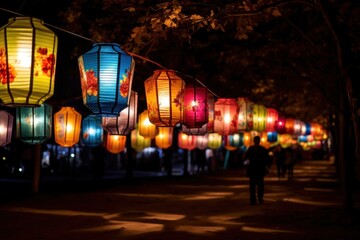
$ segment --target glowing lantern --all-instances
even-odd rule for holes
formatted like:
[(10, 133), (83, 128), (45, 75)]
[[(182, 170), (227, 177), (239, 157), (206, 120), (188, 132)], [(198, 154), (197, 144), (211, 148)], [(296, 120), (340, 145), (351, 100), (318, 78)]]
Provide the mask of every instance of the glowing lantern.
[(267, 132), (267, 141), (273, 143), (278, 141), (278, 136), (277, 132)]
[(54, 90), (55, 72), (57, 49), (58, 40), (56, 35), (49, 29), (44, 26), (42, 20), (36, 18), (26, 17), (17, 17), (9, 20), (9, 23), (0, 29), (0, 97), (4, 105), (15, 106), (38, 106), (53, 95)]
[(286, 133), (290, 134), (299, 135), (301, 134), (301, 121), (299, 120), (294, 119), (290, 118), (287, 118), (285, 122), (285, 125)]
[(278, 119), (278, 111), (272, 108), (267, 108), (266, 115), (266, 124), (265, 131), (268, 132), (274, 132), (275, 130), (275, 124)]
[(243, 138), (243, 145), (247, 147), (251, 146), (253, 141), (252, 142), (252, 137), (250, 132), (245, 132)]
[(80, 136), (81, 125), (82, 117), (73, 107), (62, 107), (61, 110), (54, 114), (54, 132), (55, 142), (64, 147), (71, 147), (77, 143), (78, 143)]
[(267, 133), (268, 132), (262, 132), (260, 135), (260, 145), (265, 146), (263, 147), (268, 148), (270, 147), (270, 143), (268, 142)]
[(181, 132), (178, 135), (178, 147), (183, 149), (192, 150), (196, 148), (196, 136), (188, 135)]
[(207, 126), (207, 132), (212, 133), (214, 132), (214, 108), (215, 100), (213, 95), (209, 94), (208, 95), (208, 101), (207, 99), (208, 107), (208, 123), (206, 124)]
[(209, 139), (208, 138), (208, 134), (204, 134), (206, 135), (202, 135), (196, 136), (196, 148), (201, 149), (199, 150), (203, 150), (207, 148), (208, 147), (208, 143)]
[(236, 99), (231, 99), (219, 98), (215, 103), (215, 110), (214, 127), (214, 131), (220, 134), (221, 135), (229, 135), (233, 134), (237, 132), (238, 108), (236, 101)]
[(121, 152), (124, 151), (126, 144), (126, 136), (124, 135), (113, 135), (107, 134), (106, 143), (106, 149), (111, 153), (116, 154)]
[(102, 123), (101, 117), (99, 117), (94, 115), (90, 115), (83, 119), (82, 124), (82, 140), (84, 144), (90, 147), (92, 147), (99, 146), (103, 141), (103, 131), (101, 123)]
[(246, 98), (240, 97), (242, 98), (237, 98), (237, 104), (239, 109), (238, 120), (238, 124), (237, 129), (242, 132), (251, 130), (253, 127), (253, 111), (254, 103), (249, 100)]
[(148, 115), (150, 122), (157, 126), (163, 126), (172, 127), (181, 122), (182, 122), (183, 112), (183, 95), (185, 83), (181, 78), (176, 75), (174, 71), (166, 70), (156, 70), (152, 76), (145, 80), (145, 89), (146, 99), (147, 103)]
[(208, 138), (208, 147), (212, 149), (216, 149), (221, 147), (222, 143), (222, 136), (220, 134), (216, 133), (209, 133)]
[(173, 135), (173, 128), (171, 127), (158, 127), (159, 132), (157, 136), (155, 138), (155, 142), (156, 146), (162, 149), (166, 149), (170, 147), (172, 145)]
[(155, 125), (150, 122), (148, 116), (148, 110), (144, 110), (139, 116), (139, 120), (138, 129), (140, 135), (144, 137), (152, 139), (153, 137), (154, 139), (158, 132), (158, 131)]
[(135, 62), (132, 57), (123, 51), (117, 43), (94, 43), (92, 49), (79, 57), (78, 62), (80, 74), (83, 100), (83, 103), (96, 115), (117, 117), (122, 110), (128, 106), (131, 91)]
[(208, 132), (207, 129), (207, 124), (205, 124), (200, 128), (187, 128), (186, 126), (182, 125), (182, 132), (189, 135), (203, 135), (207, 133)]
[(298, 141), (301, 142), (307, 142), (308, 139), (306, 135), (301, 135), (298, 137)]
[(266, 123), (266, 109), (263, 105), (255, 104), (254, 103), (253, 110), (253, 126), (252, 130), (260, 132), (265, 131)]
[(52, 129), (52, 108), (48, 105), (44, 104), (38, 107), (20, 107), (16, 108), (16, 121), (17, 127), (16, 136), (26, 143), (32, 144), (36, 144), (41, 143), (47, 140), (51, 137)]
[(199, 128), (208, 122), (208, 107), (207, 103), (208, 93), (207, 89), (203, 87), (190, 85), (186, 85), (184, 91), (184, 110), (183, 125), (189, 128)]
[(239, 146), (243, 145), (243, 133), (239, 134), (240, 133), (234, 133), (236, 134), (226, 136), (224, 140), (224, 144), (227, 145), (229, 145), (235, 147), (241, 147)]
[(9, 143), (11, 142), (12, 133), (13, 125), (13, 116), (9, 113), (5, 111), (0, 110), (0, 146), (4, 146)]
[(286, 132), (285, 125), (286, 118), (284, 116), (280, 115), (279, 114), (278, 119), (279, 120), (275, 121), (275, 131), (279, 133), (280, 134), (284, 133)]
[(137, 121), (137, 114), (138, 96), (137, 92), (132, 91), (131, 93), (130, 102), (129, 106), (124, 109), (120, 113), (117, 117), (103, 117), (102, 120), (102, 126), (105, 131), (112, 135), (126, 135), (130, 133), (135, 128)]
[(289, 134), (280, 134), (278, 138), (279, 140), (279, 144), (284, 148), (290, 147), (292, 144), (292, 136)]
[(151, 139), (147, 137), (146, 138), (140, 135), (138, 129), (135, 129), (131, 131), (131, 147), (137, 151), (141, 151), (146, 148), (151, 146)]
[(301, 134), (304, 135), (310, 135), (311, 133), (311, 124), (309, 123), (304, 123), (304, 125), (302, 127)]

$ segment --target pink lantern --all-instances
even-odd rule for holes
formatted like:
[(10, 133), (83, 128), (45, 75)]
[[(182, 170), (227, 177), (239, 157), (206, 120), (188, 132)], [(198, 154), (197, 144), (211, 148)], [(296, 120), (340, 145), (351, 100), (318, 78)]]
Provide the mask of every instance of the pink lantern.
[(189, 128), (197, 128), (201, 127), (208, 122), (208, 107), (207, 103), (208, 95), (208, 90), (203, 87), (191, 85), (186, 85), (184, 91), (184, 106), (183, 125)]
[(214, 109), (215, 99), (213, 95), (209, 94), (208, 95), (208, 101), (207, 99), (208, 107), (208, 119), (207, 128), (207, 132), (212, 133), (214, 132)]
[(204, 134), (206, 135), (202, 135), (196, 136), (196, 147), (201, 150), (203, 150), (207, 148), (208, 147), (208, 143), (209, 139), (208, 138), (208, 134)]
[(238, 116), (238, 107), (236, 101), (236, 99), (231, 99), (219, 98), (215, 103), (215, 110), (214, 127), (214, 131), (220, 134), (221, 135), (229, 135), (233, 134), (237, 132)]
[(274, 132), (275, 130), (275, 124), (278, 119), (278, 111), (272, 108), (267, 108), (266, 119), (266, 124), (265, 131), (268, 132)]

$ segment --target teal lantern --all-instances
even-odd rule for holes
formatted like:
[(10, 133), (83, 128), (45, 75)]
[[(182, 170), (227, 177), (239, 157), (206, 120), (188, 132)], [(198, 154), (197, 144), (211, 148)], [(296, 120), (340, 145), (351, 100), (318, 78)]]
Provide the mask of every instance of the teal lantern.
[(50, 138), (51, 138), (52, 128), (52, 107), (46, 104), (44, 104), (37, 107), (20, 107), (16, 108), (16, 137), (20, 138), (24, 142), (30, 144), (37, 144), (42, 143)]
[(103, 134), (102, 121), (101, 117), (99, 117), (95, 115), (90, 115), (83, 119), (82, 124), (82, 140), (85, 145), (89, 147), (95, 147), (103, 143)]
[(273, 143), (278, 141), (278, 136), (277, 132), (267, 132), (267, 141), (271, 143)]
[(112, 43), (96, 43), (91, 50), (79, 57), (78, 62), (82, 89), (83, 103), (91, 110), (94, 115), (117, 117), (120, 112), (128, 106), (130, 97), (135, 62), (132, 57), (122, 50), (118, 44)]

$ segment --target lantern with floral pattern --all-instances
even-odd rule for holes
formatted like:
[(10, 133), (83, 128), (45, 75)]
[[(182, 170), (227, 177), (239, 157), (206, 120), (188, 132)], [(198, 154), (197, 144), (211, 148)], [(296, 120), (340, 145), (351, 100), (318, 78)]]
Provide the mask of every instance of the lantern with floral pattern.
[(237, 132), (238, 110), (238, 105), (237, 107), (236, 99), (232, 99), (220, 98), (215, 102), (215, 110), (214, 127), (214, 131), (220, 134), (221, 135), (229, 135), (233, 134)]
[(185, 86), (184, 93), (184, 106), (183, 125), (189, 128), (199, 128), (208, 122), (208, 106), (207, 102), (208, 96), (208, 91), (205, 87), (199, 86), (195, 86), (190, 84)]

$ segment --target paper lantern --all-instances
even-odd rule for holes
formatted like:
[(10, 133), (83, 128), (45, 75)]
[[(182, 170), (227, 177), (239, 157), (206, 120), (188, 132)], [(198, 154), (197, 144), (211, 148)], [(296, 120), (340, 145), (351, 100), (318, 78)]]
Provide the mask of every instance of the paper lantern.
[(190, 85), (186, 85), (184, 91), (184, 106), (183, 125), (189, 128), (199, 128), (208, 122), (208, 106), (207, 102), (208, 96), (208, 91), (205, 87)]
[(157, 126), (169, 127), (173, 127), (178, 123), (182, 122), (183, 114), (183, 95), (185, 83), (181, 78), (176, 75), (174, 71), (168, 70), (156, 70), (152, 76), (145, 80), (145, 90), (148, 113), (148, 115), (150, 122)]
[(123, 151), (124, 151), (126, 144), (126, 136), (124, 135), (113, 135), (107, 134), (106, 143), (106, 148), (110, 153), (117, 154)]
[(9, 113), (5, 111), (0, 110), (0, 146), (4, 146), (9, 143), (11, 142), (12, 133), (13, 125), (13, 116)]
[(275, 130), (275, 124), (278, 119), (278, 111), (272, 108), (267, 108), (266, 111), (266, 120), (265, 125), (266, 123), (265, 130), (267, 132), (274, 132)]
[(208, 106), (208, 123), (206, 124), (207, 126), (207, 132), (212, 133), (214, 132), (214, 116), (215, 112), (214, 111), (215, 103), (215, 99), (213, 95), (212, 94), (208, 94), (208, 101), (207, 99)]
[(130, 133), (135, 128), (137, 121), (137, 114), (138, 96), (137, 92), (132, 91), (131, 94), (129, 106), (124, 109), (120, 113), (117, 117), (103, 117), (102, 120), (102, 126), (105, 131), (112, 135), (126, 135)]
[(81, 128), (82, 116), (72, 107), (62, 107), (58, 112), (54, 114), (54, 135), (56, 143), (63, 147), (71, 147), (79, 142)]
[(278, 115), (278, 119), (279, 120), (275, 121), (275, 131), (279, 133), (280, 134), (282, 134), (286, 132), (285, 126), (285, 122), (286, 120), (285, 116), (281, 115)]
[(52, 96), (54, 91), (55, 71), (56, 66), (57, 46), (58, 42), (57, 37), (52, 31), (44, 26), (42, 20), (36, 18), (26, 17), (16, 17), (10, 19), (7, 25), (3, 26), (0, 30), (0, 98), (5, 105), (14, 106), (40, 106), (44, 101)]
[(243, 144), (244, 146), (249, 147), (253, 144), (253, 140), (250, 132), (244, 132), (243, 139)]
[(267, 133), (268, 132), (261, 132), (260, 135), (260, 145), (268, 149), (270, 147), (270, 143), (268, 142)]
[(149, 121), (148, 114), (148, 110), (144, 110), (139, 116), (138, 130), (140, 135), (146, 138), (154, 139), (158, 132), (158, 131), (156, 126)]
[(231, 99), (219, 98), (215, 103), (215, 110), (214, 127), (214, 131), (220, 134), (221, 135), (229, 135), (233, 134), (237, 132), (238, 110), (238, 105), (237, 107), (236, 99)]
[(159, 131), (158, 135), (156, 135), (155, 139), (155, 143), (158, 148), (165, 149), (169, 148), (172, 144), (173, 140), (173, 128), (171, 127), (158, 127), (158, 131)]
[(279, 144), (284, 148), (290, 147), (292, 144), (292, 136), (289, 134), (280, 134), (278, 137)]
[(196, 148), (201, 149), (199, 150), (203, 150), (207, 148), (208, 146), (209, 139), (208, 138), (208, 134), (204, 134), (206, 135), (200, 135), (196, 136)]
[(240, 133), (234, 133), (236, 134), (225, 136), (224, 139), (224, 145), (227, 145), (235, 147), (239, 147), (243, 145), (243, 133), (239, 134)]
[(184, 134), (185, 133), (180, 132), (178, 135), (178, 147), (183, 149), (192, 150), (196, 148), (196, 136)]
[(52, 107), (46, 104), (44, 104), (37, 107), (20, 107), (16, 108), (16, 121), (17, 127), (16, 136), (21, 139), (24, 143), (35, 144), (42, 143), (50, 138), (51, 138), (52, 128)]
[(262, 105), (258, 104), (254, 104), (253, 109), (253, 126), (252, 130), (259, 132), (265, 131), (266, 123), (266, 108)]
[(238, 123), (237, 130), (241, 132), (243, 132), (251, 130), (253, 127), (253, 109), (254, 103), (249, 100), (249, 99), (241, 97), (237, 98), (237, 103), (239, 111), (238, 118)]
[(301, 133), (301, 122), (302, 121), (291, 118), (287, 118), (285, 122), (285, 127), (286, 133), (296, 135), (300, 135)]
[(278, 136), (277, 132), (267, 132), (267, 141), (273, 143), (278, 141)]
[(307, 135), (300, 135), (298, 138), (298, 142), (307, 142), (308, 140)]
[(147, 137), (142, 137), (144, 136), (140, 135), (138, 129), (135, 129), (131, 131), (131, 147), (137, 151), (139, 152), (146, 148), (151, 146), (151, 139)]
[(307, 122), (302, 126), (301, 134), (304, 135), (310, 135), (311, 133), (311, 124)]
[(222, 136), (217, 133), (209, 133), (208, 138), (208, 147), (212, 149), (216, 149), (221, 147), (222, 143)]
[(102, 122), (101, 117), (99, 117), (95, 115), (90, 115), (86, 117), (85, 117), (82, 122), (82, 140), (85, 145), (89, 147), (95, 147), (100, 145), (103, 141), (103, 135)]
[(207, 129), (207, 124), (205, 124), (200, 128), (187, 128), (186, 126), (182, 125), (182, 132), (189, 135), (203, 135), (207, 133), (208, 132)]
[(124, 109), (128, 106), (130, 96), (135, 65), (135, 62), (132, 57), (123, 51), (117, 43), (94, 43), (92, 49), (79, 57), (78, 62), (80, 74), (83, 102), (92, 112), (95, 115), (116, 117)]

